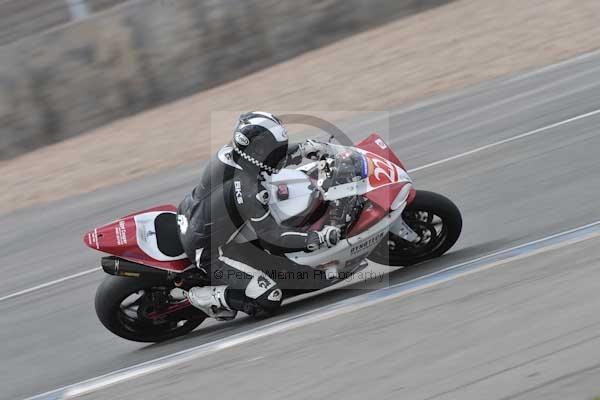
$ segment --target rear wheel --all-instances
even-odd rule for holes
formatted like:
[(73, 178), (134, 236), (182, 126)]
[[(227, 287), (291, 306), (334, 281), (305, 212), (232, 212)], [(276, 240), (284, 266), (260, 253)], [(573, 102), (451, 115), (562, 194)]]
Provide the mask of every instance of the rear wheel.
[(409, 227), (421, 237), (418, 243), (411, 243), (390, 232), (386, 237), (369, 256), (370, 260), (382, 264), (393, 266), (409, 266), (433, 258), (441, 256), (452, 247), (459, 238), (462, 228), (462, 220), (461, 213), (453, 202), (444, 196), (433, 192), (418, 190), (413, 201), (403, 212), (402, 217)]
[[(107, 276), (97, 290), (95, 300), (95, 307), (97, 315), (102, 324), (111, 332), (125, 339), (140, 342), (159, 342), (187, 334), (201, 324), (205, 316), (200, 310), (191, 310), (193, 315), (174, 317), (174, 314), (161, 317), (153, 317), (163, 308), (170, 307), (167, 288), (158, 282), (150, 282), (134, 278), (113, 276)], [(188, 319), (178, 319), (183, 317)]]

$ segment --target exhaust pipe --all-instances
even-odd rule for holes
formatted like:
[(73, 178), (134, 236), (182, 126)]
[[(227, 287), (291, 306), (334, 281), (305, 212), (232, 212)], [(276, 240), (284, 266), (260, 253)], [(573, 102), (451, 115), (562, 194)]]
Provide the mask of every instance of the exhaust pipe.
[(136, 278), (160, 278), (167, 279), (170, 273), (167, 271), (147, 266), (122, 259), (117, 257), (112, 256), (110, 257), (103, 257), (101, 260), (101, 266), (106, 273), (111, 275)]

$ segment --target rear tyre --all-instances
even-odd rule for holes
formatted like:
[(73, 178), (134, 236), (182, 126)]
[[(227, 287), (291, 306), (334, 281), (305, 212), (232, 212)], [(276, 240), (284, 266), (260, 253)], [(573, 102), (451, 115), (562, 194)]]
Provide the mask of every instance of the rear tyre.
[(402, 218), (422, 239), (417, 243), (411, 243), (390, 232), (369, 256), (369, 260), (382, 264), (393, 266), (409, 266), (423, 261), (441, 256), (451, 248), (459, 238), (462, 228), (462, 217), (460, 211), (453, 202), (444, 196), (433, 192), (418, 190), (412, 203), (403, 211)]
[(149, 319), (146, 314), (153, 311), (156, 297), (165, 291), (161, 284), (128, 277), (107, 276), (97, 290), (95, 300), (95, 309), (100, 322), (110, 331), (116, 335), (128, 340), (139, 342), (160, 342), (187, 334), (203, 322), (203, 316), (189, 320), (176, 321), (165, 319)]

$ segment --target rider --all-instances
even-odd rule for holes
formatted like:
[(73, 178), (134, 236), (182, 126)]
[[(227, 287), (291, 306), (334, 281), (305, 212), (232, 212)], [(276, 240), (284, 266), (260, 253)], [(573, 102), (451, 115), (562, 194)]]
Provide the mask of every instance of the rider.
[[(281, 121), (272, 114), (263, 112), (250, 112), (240, 116), (231, 144), (221, 148), (205, 169), (200, 184), (179, 204), (178, 219), (182, 244), (189, 258), (210, 277), (213, 286), (192, 287), (186, 294), (191, 304), (217, 319), (232, 319), (239, 310), (251, 315), (259, 313), (271, 313), (279, 307), (282, 299), (281, 287), (265, 272), (278, 263), (277, 257), (291, 252), (304, 251), (310, 252), (325, 246), (331, 247), (338, 243), (340, 231), (334, 226), (325, 226), (321, 231), (308, 231), (284, 225), (276, 221), (269, 208), (269, 194), (266, 181), (287, 164), (299, 164), (305, 158), (316, 159), (321, 153), (324, 145), (308, 140), (301, 144), (289, 146), (287, 132)], [(233, 242), (236, 236), (247, 236), (252, 245), (240, 245)]]

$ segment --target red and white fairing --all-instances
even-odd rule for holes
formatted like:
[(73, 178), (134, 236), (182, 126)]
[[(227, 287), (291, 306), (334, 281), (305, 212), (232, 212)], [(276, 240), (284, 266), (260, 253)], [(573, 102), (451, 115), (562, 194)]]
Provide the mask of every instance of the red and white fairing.
[[(373, 134), (357, 145), (357, 149), (366, 157), (368, 167), (367, 172), (365, 196), (370, 200), (373, 206), (364, 211), (349, 233), (351, 237), (364, 231), (380, 220), (390, 212), (402, 205), (410, 204), (414, 198), (416, 192), (412, 185), (412, 181), (406, 172), (403, 164), (379, 135)], [(404, 197), (402, 191), (408, 191), (408, 195)]]
[(172, 205), (163, 205), (132, 214), (124, 217), (86, 233), (84, 237), (85, 244), (94, 249), (117, 256), (123, 259), (152, 267), (175, 272), (180, 272), (190, 267), (190, 263), (185, 253), (174, 256), (165, 255), (158, 247), (156, 233), (155, 220), (158, 215), (165, 213), (176, 214), (176, 207)]
[(402, 163), (381, 137), (375, 133), (356, 145), (354, 149), (363, 155), (366, 163), (366, 167), (361, 180), (355, 182), (332, 187), (324, 195), (325, 200), (334, 200), (340, 198), (359, 195), (365, 196), (370, 202), (369, 206), (362, 211), (358, 219), (353, 225), (346, 238), (332, 248), (323, 248), (312, 253), (298, 252), (287, 255), (292, 259), (300, 264), (318, 267), (325, 265), (330, 269), (333, 264), (339, 272), (346, 267), (354, 269), (377, 245), (385, 236), (388, 230), (396, 232), (403, 229), (401, 214), (405, 207), (413, 201), (416, 192), (412, 185), (412, 181), (406, 172)]
[[(301, 264), (319, 268), (325, 265), (338, 271), (348, 269), (356, 270), (357, 266), (362, 266), (366, 257), (385, 236), (387, 231), (400, 232), (404, 227), (401, 215), (403, 208), (412, 202), (416, 193), (402, 163), (380, 136), (373, 134), (352, 148), (347, 149), (359, 152), (364, 160), (364, 169), (360, 180), (352, 183), (332, 187), (324, 195), (324, 200), (333, 200), (351, 196), (362, 195), (368, 199), (370, 205), (364, 209), (348, 233), (347, 237), (332, 248), (323, 248), (311, 253), (301, 252), (288, 254), (289, 258)], [(192, 267), (185, 253), (170, 256), (161, 251), (157, 242), (157, 217), (164, 213), (176, 214), (176, 207), (172, 205), (164, 205), (126, 216), (85, 234), (84, 241), (91, 248), (140, 264), (177, 273)], [(311, 193), (311, 180), (301, 168), (295, 170), (285, 169), (271, 177), (272, 193), (270, 205), (273, 217), (284, 220), (283, 216), (292, 216), (304, 210), (310, 205)], [(284, 201), (276, 200), (278, 187), (284, 183), (289, 190), (290, 198)], [(321, 220), (309, 228), (318, 230), (325, 221)], [(179, 241), (177, 229), (168, 229), (173, 232), (173, 240)]]
[[(391, 149), (387, 145), (380, 136), (376, 134), (372, 134), (356, 146), (358, 150), (362, 152), (368, 161), (368, 176), (367, 180), (368, 186), (366, 197), (380, 207), (387, 211), (393, 209), (394, 202), (404, 186), (413, 182), (406, 172), (404, 165)], [(407, 200), (408, 205), (414, 198), (416, 192), (411, 185), (409, 196)]]

